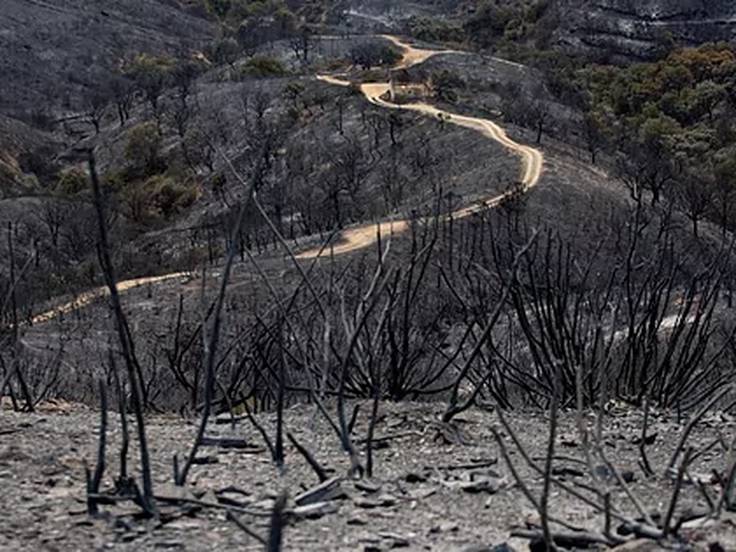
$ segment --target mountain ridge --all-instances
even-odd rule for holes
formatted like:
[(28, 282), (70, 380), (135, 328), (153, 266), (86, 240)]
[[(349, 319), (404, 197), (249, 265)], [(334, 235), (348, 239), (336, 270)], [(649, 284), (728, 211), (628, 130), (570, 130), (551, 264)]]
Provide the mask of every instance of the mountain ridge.
[(736, 3), (723, 0), (678, 0), (666, 2), (659, 0), (645, 0), (637, 3), (627, 0), (599, 0), (592, 2), (581, 0), (556, 0), (553, 5), (555, 15), (560, 23), (555, 35), (557, 44), (564, 49), (574, 52), (609, 58), (614, 61), (641, 60), (656, 57), (671, 44), (684, 45), (694, 45), (714, 41), (728, 41), (736, 38)]

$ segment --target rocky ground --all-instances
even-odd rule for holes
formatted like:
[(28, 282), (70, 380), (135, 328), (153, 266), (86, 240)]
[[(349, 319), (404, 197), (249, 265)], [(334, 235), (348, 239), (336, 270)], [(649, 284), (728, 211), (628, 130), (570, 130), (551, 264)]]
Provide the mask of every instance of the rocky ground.
[[(301, 510), (296, 504), (298, 495), (318, 484), (317, 477), (293, 448), (287, 447), (286, 469), (282, 476), (274, 467), (259, 435), (247, 420), (235, 424), (212, 424), (208, 435), (244, 440), (242, 449), (202, 448), (202, 464), (193, 467), (186, 490), (171, 486), (172, 455), (184, 455), (195, 434), (195, 424), (173, 417), (155, 416), (148, 419), (147, 431), (152, 451), (156, 495), (160, 497), (161, 520), (141, 520), (138, 508), (130, 503), (104, 506), (98, 519), (86, 515), (84, 465), (94, 465), (99, 421), (98, 413), (78, 405), (53, 401), (33, 414), (13, 412), (7, 403), (0, 413), (0, 509), (0, 550), (203, 550), (260, 550), (264, 546), (228, 519), (227, 505), (254, 533), (265, 536), (268, 532), (268, 514), (277, 495), (284, 489), (289, 493), (289, 521), (284, 536), (285, 550), (489, 550), (504, 543), (509, 547), (496, 550), (528, 550), (527, 541), (510, 536), (513, 530), (537, 525), (539, 517), (515, 481), (491, 433), (499, 422), (497, 414), (474, 409), (461, 416), (452, 432), (437, 425), (441, 405), (404, 403), (380, 405), (374, 478), (359, 480), (344, 478), (333, 484), (338, 491)], [(675, 484), (662, 475), (683, 427), (674, 414), (654, 413), (648, 432), (654, 442), (647, 448), (656, 476), (647, 479), (638, 466), (641, 412), (615, 409), (606, 415), (603, 442), (608, 456), (627, 478), (632, 477), (630, 488), (654, 517), (666, 510)], [(345, 476), (349, 465), (330, 426), (307, 404), (288, 409), (285, 426), (335, 476)], [(725, 454), (715, 439), (732, 442), (736, 426), (733, 416), (714, 413), (699, 423), (689, 444), (703, 451), (687, 474), (702, 479), (704, 492), (715, 499), (719, 490), (709, 474), (724, 467)], [(724, 514), (720, 521), (689, 520), (678, 533), (678, 539), (667, 544), (637, 543), (626, 550), (736, 550), (736, 515)], [(588, 475), (573, 413), (562, 414), (553, 473), (579, 489), (594, 482)], [(532, 457), (543, 461), (548, 426), (543, 413), (518, 412), (509, 414), (511, 425)], [(601, 531), (604, 519), (590, 507), (553, 487), (550, 500), (551, 513), (569, 523)], [(102, 488), (109, 491), (119, 468), (119, 419), (111, 413), (106, 473)], [(600, 484), (611, 490), (614, 507), (636, 518), (636, 509), (602, 467), (596, 467)], [(502, 431), (515, 468), (535, 495), (540, 493), (542, 479), (533, 475), (511, 443), (508, 434)], [(685, 483), (675, 519), (706, 504), (703, 496), (690, 481)], [(353, 435), (357, 444), (365, 436), (369, 404), (361, 409)], [(264, 413), (257, 417), (271, 433), (276, 416)], [(136, 466), (137, 453), (132, 449), (129, 464)]]

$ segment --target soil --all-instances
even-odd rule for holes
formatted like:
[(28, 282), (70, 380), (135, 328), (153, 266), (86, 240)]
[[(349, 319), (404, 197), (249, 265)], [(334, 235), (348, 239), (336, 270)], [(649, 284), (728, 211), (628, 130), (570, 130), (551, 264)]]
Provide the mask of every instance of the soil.
[[(442, 404), (381, 403), (375, 437), (384, 445), (376, 451), (374, 479), (357, 480), (346, 476), (350, 463), (341, 450), (335, 433), (311, 405), (297, 405), (285, 411), (286, 427), (340, 482), (345, 497), (327, 501), (326, 511), (310, 520), (291, 515), (283, 537), (285, 550), (467, 550), (505, 543), (514, 550), (528, 550), (528, 541), (511, 537), (511, 530), (540, 523), (537, 513), (516, 484), (491, 433), (498, 425), (498, 414), (476, 409), (459, 416), (452, 430), (437, 425)], [(130, 502), (104, 506), (96, 519), (86, 514), (84, 465), (94, 466), (100, 414), (73, 403), (48, 402), (35, 413), (15, 413), (7, 402), (0, 414), (0, 507), (4, 513), (0, 526), (0, 550), (260, 550), (264, 546), (227, 519), (224, 508), (184, 506), (159, 501), (162, 518), (158, 521), (141, 519), (139, 508)], [(193, 422), (170, 416), (150, 416), (146, 428), (152, 456), (156, 496), (190, 498), (214, 504), (228, 499), (262, 515), (241, 515), (242, 522), (261, 536), (268, 535), (269, 513), (275, 497), (284, 489), (289, 495), (288, 509), (294, 507), (294, 497), (319, 482), (302, 457), (288, 445), (285, 472), (275, 469), (258, 433), (247, 420), (234, 424), (210, 424), (209, 436), (245, 439), (248, 449), (203, 448), (199, 455), (214, 463), (193, 466), (186, 489), (172, 487), (172, 455), (185, 456), (196, 432)], [(647, 433), (656, 439), (646, 450), (656, 475), (648, 479), (638, 466), (641, 412), (617, 406), (605, 415), (603, 443), (608, 456), (621, 472), (632, 472), (630, 487), (649, 512), (664, 513), (675, 485), (664, 469), (683, 429), (675, 414), (654, 413)], [(717, 522), (691, 522), (679, 533), (680, 541), (633, 550), (736, 550), (736, 516), (727, 513)], [(561, 414), (554, 467), (568, 483), (591, 484), (573, 412)], [(543, 462), (547, 438), (547, 420), (543, 413), (511, 412), (509, 422), (531, 456)], [(600, 532), (604, 519), (590, 507), (553, 487), (550, 497), (550, 513), (570, 523)], [(701, 451), (719, 435), (730, 443), (736, 430), (735, 418), (716, 413), (701, 421), (688, 444)], [(717, 445), (699, 456), (688, 475), (703, 478), (705, 491), (715, 499), (718, 489), (711, 479), (711, 470), (723, 470), (725, 453)], [(109, 493), (119, 468), (120, 423), (114, 412), (109, 415), (107, 470), (101, 487)], [(542, 479), (532, 473), (503, 432), (515, 468), (535, 496), (539, 496)], [(620, 486), (603, 478), (616, 508), (632, 518), (638, 515)], [(706, 503), (693, 484), (684, 484), (676, 515)], [(362, 404), (353, 436), (356, 444), (365, 436), (370, 405)], [(273, 436), (274, 413), (256, 415)], [(128, 458), (132, 470), (138, 463), (134, 447)], [(584, 416), (592, 424), (593, 413)]]

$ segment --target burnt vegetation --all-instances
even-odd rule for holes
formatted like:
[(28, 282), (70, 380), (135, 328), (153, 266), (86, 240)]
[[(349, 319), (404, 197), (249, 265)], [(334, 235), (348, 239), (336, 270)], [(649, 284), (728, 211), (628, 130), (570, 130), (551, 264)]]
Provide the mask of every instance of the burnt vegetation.
[[(736, 270), (734, 255), (734, 48), (726, 43), (671, 49), (653, 61), (617, 67), (566, 56), (553, 49), (554, 2), (483, 2), (473, 12), (446, 18), (415, 14), (401, 23), (415, 38), (465, 49), (432, 66), (390, 69), (404, 58), (399, 43), (375, 34), (355, 35), (342, 3), (209, 0), (189, 5), (186, 12), (216, 30), (203, 47), (128, 53), (114, 66), (78, 77), (79, 96), (57, 117), (29, 120), (37, 142), (0, 144), (0, 174), (7, 182), (0, 279), (0, 405), (21, 415), (59, 399), (94, 405), (100, 411), (95, 458), (86, 458), (84, 499), (88, 515), (100, 520), (131, 503), (136, 509), (126, 530), (154, 520), (158, 527), (206, 512), (219, 512), (250, 541), (274, 552), (288, 546), (289, 531), (303, 520), (335, 514), (349, 484), (369, 496), (381, 489), (382, 449), (392, 441), (418, 435), (439, 447), (467, 446), (464, 415), (479, 411), (491, 428), (493, 459), (442, 468), (446, 473), (502, 465), (509, 477), (472, 473), (463, 492), (522, 495), (537, 514), (511, 532), (537, 550), (613, 548), (638, 540), (696, 550), (698, 532), (736, 513), (736, 457), (732, 423), (709, 444), (694, 438), (706, 418), (730, 420), (736, 407), (736, 321), (732, 313)], [(261, 502), (233, 500), (243, 489), (198, 489), (200, 468), (218, 462), (211, 450), (268, 455), (278, 476), (278, 492)], [(452, 120), (470, 112), (503, 123), (514, 140), (539, 146), (552, 161), (537, 190), (517, 181), (519, 158)], [(607, 433), (618, 407), (636, 414), (637, 472), (623, 472)], [(150, 440), (150, 419), (165, 412), (192, 421), (191, 438), (162, 460)], [(387, 404), (431, 403), (437, 415), (419, 431), (390, 432)], [(455, 111), (431, 117), (369, 103), (360, 84), (392, 81), (381, 101), (429, 102)], [(453, 68), (455, 62), (509, 70), (516, 62), (490, 60), (492, 53), (524, 62), (516, 82), (484, 81)], [(532, 411), (546, 416), (545, 451), (531, 451), (511, 419)], [(670, 461), (654, 462), (651, 419), (675, 412), (680, 430), (676, 442), (655, 446)], [(297, 430), (291, 408), (309, 411), (346, 461), (332, 463), (315, 423), (311, 435)], [(290, 487), (286, 470), (299, 463), (308, 466), (317, 482)], [(641, 481), (667, 491), (665, 501), (641, 499), (632, 483)], [(560, 495), (591, 514), (584, 522), (556, 508)], [(352, 231), (362, 231), (365, 246), (340, 254)], [(225, 425), (258, 438), (224, 437), (214, 429)], [(571, 419), (575, 438), (560, 435), (564, 419)], [(155, 466), (168, 465), (167, 484)], [(436, 476), (412, 473), (413, 483)], [(479, 204), (471, 215), (459, 209)]]

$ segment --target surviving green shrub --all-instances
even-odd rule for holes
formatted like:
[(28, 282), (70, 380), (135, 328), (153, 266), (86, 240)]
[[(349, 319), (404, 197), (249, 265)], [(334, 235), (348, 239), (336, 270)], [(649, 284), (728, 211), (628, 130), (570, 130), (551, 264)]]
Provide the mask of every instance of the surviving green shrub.
[(462, 42), (465, 38), (465, 32), (459, 25), (448, 22), (441, 18), (419, 17), (412, 17), (408, 24), (410, 33), (418, 39), (433, 42)]
[(147, 54), (140, 54), (123, 68), (123, 74), (133, 82), (138, 90), (143, 95), (149, 106), (154, 117), (159, 118), (161, 113), (161, 96), (166, 88), (171, 85), (175, 75), (176, 63), (173, 58), (166, 56), (155, 56)]
[(457, 90), (465, 88), (466, 84), (464, 80), (457, 74), (448, 70), (433, 72), (431, 79), (432, 86), (436, 96), (440, 100), (452, 103), (458, 99)]
[(138, 181), (129, 183), (119, 192), (119, 196), (128, 216), (134, 221), (141, 222), (151, 217), (159, 216), (169, 218), (192, 205), (199, 195), (197, 185), (177, 182), (174, 178), (164, 175), (154, 175), (144, 181)]
[(184, 154), (185, 160), (192, 170), (197, 170), (198, 167), (203, 166), (207, 168), (210, 172), (214, 171), (214, 163), (216, 151), (211, 141), (206, 134), (200, 129), (195, 127), (187, 130), (181, 144), (182, 150)]
[(394, 66), (401, 58), (400, 53), (395, 49), (387, 45), (379, 43), (372, 42), (357, 45), (351, 49), (349, 53), (350, 61), (356, 66), (358, 66), (365, 70), (369, 70), (374, 67), (381, 66)]
[(287, 74), (287, 70), (283, 63), (278, 59), (273, 57), (261, 55), (256, 55), (248, 60), (243, 66), (241, 70), (241, 77), (247, 77), (262, 78), (283, 76)]
[(128, 184), (127, 176), (126, 176), (125, 171), (110, 171), (105, 173), (102, 179), (103, 185), (106, 189), (113, 193), (123, 192)]
[(151, 204), (162, 217), (169, 218), (192, 205), (198, 196), (198, 190), (196, 185), (180, 183), (169, 177), (158, 175), (149, 179), (145, 184), (150, 194)]
[(60, 194), (71, 196), (76, 195), (89, 188), (89, 179), (87, 173), (82, 169), (75, 167), (60, 172), (55, 186), (54, 191)]
[[(376, 83), (385, 82), (387, 79), (387, 74), (385, 70), (376, 69), (372, 69), (362, 73), (361, 80), (365, 83)], [(358, 85), (358, 90), (360, 90), (360, 85)]]
[(226, 63), (231, 66), (234, 65), (241, 53), (241, 48), (237, 40), (231, 37), (226, 37), (217, 41), (212, 45), (211, 50), (212, 55), (217, 63)]
[(549, 11), (549, 0), (519, 0), (518, 1), (494, 2), (488, 1), (482, 2), (464, 24), (464, 31), (469, 40), (482, 47), (498, 46), (503, 41), (507, 48), (510, 43), (523, 42), (528, 39), (536, 38), (542, 43), (549, 40), (549, 26), (554, 24), (554, 18), (548, 17)]
[(17, 182), (21, 174), (14, 159), (10, 155), (0, 152), (0, 198), (5, 197), (5, 194), (12, 189)]
[(155, 123), (148, 122), (137, 125), (128, 131), (124, 155), (131, 165), (133, 169), (139, 172), (144, 176), (149, 176), (162, 171), (165, 166), (160, 156), (162, 140)]

